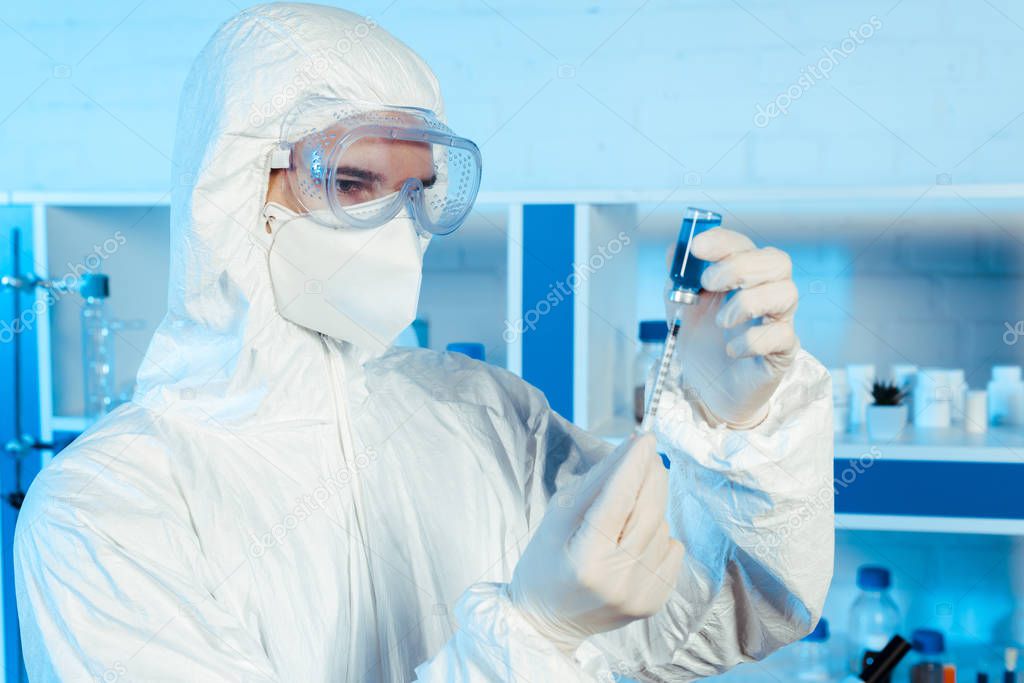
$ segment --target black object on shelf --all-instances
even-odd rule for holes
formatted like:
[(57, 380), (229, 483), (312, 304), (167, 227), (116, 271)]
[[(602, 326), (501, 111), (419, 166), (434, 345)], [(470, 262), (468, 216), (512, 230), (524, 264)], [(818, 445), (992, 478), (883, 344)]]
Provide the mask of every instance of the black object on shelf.
[(859, 677), (866, 683), (884, 683), (891, 680), (891, 673), (911, 649), (911, 644), (897, 634), (889, 642), (882, 651), (871, 657), (872, 662), (868, 663), (865, 657), (866, 666)]

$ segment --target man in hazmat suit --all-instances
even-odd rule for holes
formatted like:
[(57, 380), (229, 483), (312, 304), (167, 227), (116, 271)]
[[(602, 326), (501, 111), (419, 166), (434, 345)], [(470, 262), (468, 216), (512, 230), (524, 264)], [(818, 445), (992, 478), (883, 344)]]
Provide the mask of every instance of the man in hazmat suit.
[(651, 436), (630, 438), (616, 450), (553, 413), (541, 393), (510, 373), (457, 354), (388, 347), (415, 314), (423, 252), (431, 236), (450, 233), (465, 220), (478, 190), (481, 164), (477, 146), (446, 128), (437, 80), (420, 57), (368, 20), (337, 9), (298, 3), (249, 8), (220, 28), (199, 56), (184, 87), (174, 157), (175, 173), (190, 180), (173, 195), (170, 306), (141, 366), (135, 399), (97, 424), (43, 470), (31, 488), (18, 523), (15, 562), (24, 654), (32, 681), (610, 681), (611, 671), (647, 681), (682, 681), (707, 676), (764, 656), (809, 632), (820, 615), (832, 570), (831, 405), (828, 373), (798, 345), (791, 323), (797, 300), (787, 256), (724, 229), (711, 230), (694, 240), (694, 255), (708, 261), (700, 304), (688, 309), (682, 363), (669, 378), (654, 431), (672, 466), (663, 467)]

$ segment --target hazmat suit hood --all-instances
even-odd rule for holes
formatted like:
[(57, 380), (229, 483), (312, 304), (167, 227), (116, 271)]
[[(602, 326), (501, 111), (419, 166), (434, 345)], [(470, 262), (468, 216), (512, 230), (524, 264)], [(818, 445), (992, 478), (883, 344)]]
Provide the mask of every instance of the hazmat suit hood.
[[(174, 183), (171, 205), (171, 264), (167, 315), (153, 338), (139, 373), (136, 401), (153, 410), (198, 411), (230, 423), (271, 412), (280, 420), (282, 407), (306, 416), (323, 405), (308, 406), (308, 388), (322, 368), (319, 335), (286, 321), (276, 311), (267, 264), (268, 237), (260, 220), (270, 174), (270, 155), (279, 138), (282, 122), (294, 104), (309, 95), (430, 109), (443, 118), (443, 104), (436, 77), (422, 59), (370, 19), (336, 8), (307, 4), (282, 3), (252, 7), (224, 24), (213, 36), (193, 64), (182, 91), (173, 160)], [(348, 360), (361, 363), (367, 354), (349, 347)], [(272, 404), (265, 399), (273, 391), (286, 399)], [(376, 295), (370, 286), (362, 296)]]

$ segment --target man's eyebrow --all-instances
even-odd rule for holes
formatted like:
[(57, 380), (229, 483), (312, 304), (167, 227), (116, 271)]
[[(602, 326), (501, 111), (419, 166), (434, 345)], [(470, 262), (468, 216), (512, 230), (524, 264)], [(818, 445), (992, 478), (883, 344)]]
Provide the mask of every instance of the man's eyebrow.
[(353, 177), (376, 183), (381, 183), (385, 179), (380, 174), (361, 168), (349, 166), (336, 167), (336, 175), (341, 175)]

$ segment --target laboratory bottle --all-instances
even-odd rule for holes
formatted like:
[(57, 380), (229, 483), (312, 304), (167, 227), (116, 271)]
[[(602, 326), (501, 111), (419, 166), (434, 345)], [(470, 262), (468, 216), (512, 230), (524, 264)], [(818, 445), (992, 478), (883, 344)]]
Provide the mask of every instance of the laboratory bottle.
[(857, 585), (860, 590), (852, 605), (849, 618), (848, 641), (849, 671), (856, 674), (862, 670), (866, 652), (880, 652), (900, 628), (901, 619), (899, 610), (889, 593), (891, 582), (891, 574), (887, 568), (875, 566), (863, 566), (858, 569)]
[(988, 417), (991, 424), (1007, 426), (1024, 424), (1024, 382), (1022, 382), (1022, 368), (1018, 366), (993, 366), (991, 380), (988, 385)]
[(820, 683), (829, 683), (832, 679), (830, 674), (829, 639), (829, 627), (826, 618), (821, 618), (815, 628), (810, 634), (794, 645), (796, 662), (794, 668), (797, 681)]
[(942, 659), (945, 651), (943, 634), (937, 630), (925, 629), (919, 629), (912, 632), (912, 643), (914, 656), (911, 661), (910, 676), (910, 683), (944, 683), (944, 665)]
[(84, 414), (87, 419), (96, 419), (110, 411), (114, 402), (114, 356), (112, 328), (106, 307), (106, 301), (109, 296), (109, 278), (102, 274), (86, 274), (81, 279), (78, 290), (83, 299), (81, 311), (83, 365)]
[(833, 398), (833, 425), (835, 433), (842, 433), (847, 431), (849, 422), (850, 389), (845, 368), (830, 368), (829, 372), (832, 378)]
[(645, 406), (645, 386), (651, 369), (660, 361), (663, 351), (668, 328), (665, 320), (644, 320), (639, 323), (639, 337), (640, 345), (634, 360), (633, 377), (633, 398), (634, 417), (637, 424), (642, 423)]

